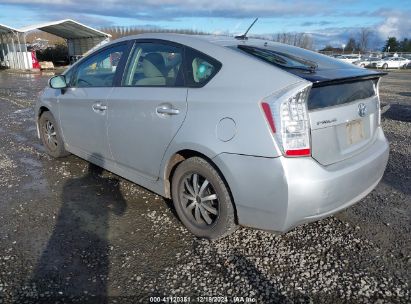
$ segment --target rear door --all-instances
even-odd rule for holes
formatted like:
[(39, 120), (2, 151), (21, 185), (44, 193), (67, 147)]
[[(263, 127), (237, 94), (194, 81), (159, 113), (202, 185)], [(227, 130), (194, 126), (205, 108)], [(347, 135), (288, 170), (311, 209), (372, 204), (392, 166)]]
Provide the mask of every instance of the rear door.
[(184, 83), (183, 47), (169, 42), (153, 40), (137, 40), (134, 46), (124, 71), (121, 86), (113, 88), (108, 99), (108, 137), (113, 157), (125, 176), (132, 176), (136, 174), (151, 180), (158, 180), (161, 160), (169, 144), (183, 123), (187, 109), (187, 89)]
[(86, 59), (77, 66), (69, 86), (59, 97), (59, 114), (60, 124), (65, 142), (69, 145), (72, 152), (86, 156), (93, 155), (93, 157), (111, 159), (107, 138), (107, 98), (112, 89), (114, 84), (114, 80), (117, 75), (117, 68), (126, 51), (126, 43), (120, 43), (101, 50)]

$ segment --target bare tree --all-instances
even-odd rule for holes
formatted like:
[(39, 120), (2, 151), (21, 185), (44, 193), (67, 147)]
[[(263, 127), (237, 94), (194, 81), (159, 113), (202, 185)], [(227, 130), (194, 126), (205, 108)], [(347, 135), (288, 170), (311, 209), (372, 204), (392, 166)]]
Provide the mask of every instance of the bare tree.
[(274, 40), (278, 42), (295, 46), (307, 49), (312, 49), (313, 47), (313, 40), (311, 35), (304, 33), (278, 33)]
[(360, 51), (366, 51), (369, 44), (370, 38), (372, 34), (372, 31), (368, 28), (362, 28), (360, 29), (359, 42), (359, 47)]

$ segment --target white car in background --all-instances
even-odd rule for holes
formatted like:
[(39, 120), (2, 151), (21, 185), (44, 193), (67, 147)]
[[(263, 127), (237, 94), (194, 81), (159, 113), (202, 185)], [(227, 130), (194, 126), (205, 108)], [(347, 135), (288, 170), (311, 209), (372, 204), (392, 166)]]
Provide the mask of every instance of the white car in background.
[(356, 61), (360, 60), (361, 57), (358, 55), (354, 55), (355, 54), (351, 55), (343, 55), (336, 57), (338, 59), (344, 62), (349, 63), (354, 63)]
[(407, 66), (411, 61), (411, 60), (401, 57), (386, 57), (377, 62), (376, 67), (379, 68), (385, 69), (392, 68), (406, 68)]
[(375, 67), (376, 65), (381, 59), (376, 57), (366, 57), (368, 58), (363, 58), (353, 62), (353, 64), (354, 64), (361, 67), (365, 68), (366, 67)]

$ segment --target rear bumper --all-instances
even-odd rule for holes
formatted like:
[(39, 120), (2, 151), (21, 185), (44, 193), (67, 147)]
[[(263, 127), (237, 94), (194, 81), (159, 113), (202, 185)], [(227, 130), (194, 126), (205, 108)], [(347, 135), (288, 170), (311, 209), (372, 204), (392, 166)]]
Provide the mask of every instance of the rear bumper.
[(232, 192), (236, 206), (239, 223), (245, 226), (272, 231), (285, 232), (300, 224), (324, 218), (350, 206), (357, 202), (373, 190), (382, 177), (388, 160), (389, 147), (381, 128), (379, 127), (377, 139), (367, 150), (347, 160), (328, 166), (323, 166), (311, 158), (265, 158), (223, 153), (217, 156), (214, 160), (226, 178)]

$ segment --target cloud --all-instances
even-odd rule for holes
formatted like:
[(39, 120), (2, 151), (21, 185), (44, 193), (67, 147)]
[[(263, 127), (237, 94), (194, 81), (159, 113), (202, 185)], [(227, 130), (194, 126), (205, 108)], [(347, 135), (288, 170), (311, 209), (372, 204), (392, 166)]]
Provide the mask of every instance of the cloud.
[(301, 23), (301, 26), (305, 26), (303, 27), (310, 26), (324, 26), (329, 25), (334, 23), (332, 22), (326, 21), (312, 22), (309, 21)]
[(279, 0), (281, 1), (259, 0), (242, 0), (238, 1), (226, 0), (142, 0), (138, 1), (120, 0), (116, 1), (110, 0), (103, 1), (99, 0), (91, 0), (87, 1), (77, 0), (3, 0), (2, 4), (16, 5), (38, 11), (56, 11), (98, 15), (102, 16), (135, 18), (148, 20), (169, 19), (174, 19), (184, 17), (214, 17), (237, 18), (265, 17), (305, 16), (308, 14), (312, 16), (318, 15), (327, 12), (331, 12), (331, 8), (323, 5), (321, 0), (313, 0), (308, 7), (306, 1), (301, 0), (293, 1)]
[[(386, 39), (392, 36), (402, 39), (411, 37), (411, 10), (392, 10), (382, 9), (380, 10), (367, 12), (367, 15), (381, 18), (382, 20), (368, 27), (371, 32), (371, 35), (368, 48), (373, 49), (381, 49)], [(309, 30), (306, 32), (311, 34), (314, 40), (316, 49), (324, 48), (327, 44), (336, 47), (341, 47), (342, 44), (346, 44), (349, 38), (355, 38), (358, 42), (361, 29), (360, 25), (351, 27), (329, 27), (316, 30)], [(310, 26), (319, 25), (318, 22), (305, 22), (305, 26)]]
[(377, 24), (376, 28), (381, 38), (385, 39), (393, 36), (399, 38), (399, 39), (408, 38), (411, 36), (411, 10), (398, 11), (396, 10), (382, 10), (376, 13), (385, 18), (383, 22)]
[[(29, 10), (41, 22), (57, 19), (71, 18), (94, 27), (103, 27), (122, 23), (122, 18), (126, 18), (127, 24), (131, 24), (134, 19), (137, 25), (142, 22), (156, 25), (165, 24), (169, 21), (181, 21), (188, 17), (212, 20), (211, 18), (236, 18), (235, 26), (228, 29), (226, 23), (220, 26), (217, 21), (217, 29), (210, 26), (203, 29), (221, 34), (234, 34), (242, 31), (254, 17), (266, 18), (265, 23), (273, 23), (272, 29), (266, 30), (270, 36), (277, 31), (288, 31), (289, 27), (311, 34), (317, 48), (321, 48), (328, 44), (339, 46), (347, 42), (348, 38), (353, 37), (358, 40), (360, 28), (364, 23), (374, 32), (370, 47), (380, 48), (388, 36), (395, 36), (400, 39), (411, 36), (411, 10), (399, 2), (395, 4), (390, 3), (374, 6), (365, 1), (345, 0), (338, 1), (316, 0), (298, 0), (294, 1), (280, 0), (136, 0), (13, 0), (2, 0), (0, 4), (14, 7), (18, 10)], [(279, 25), (279, 20), (284, 23)]]

